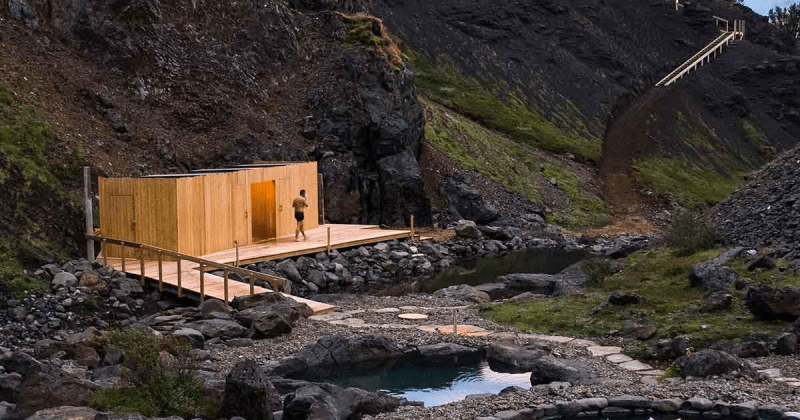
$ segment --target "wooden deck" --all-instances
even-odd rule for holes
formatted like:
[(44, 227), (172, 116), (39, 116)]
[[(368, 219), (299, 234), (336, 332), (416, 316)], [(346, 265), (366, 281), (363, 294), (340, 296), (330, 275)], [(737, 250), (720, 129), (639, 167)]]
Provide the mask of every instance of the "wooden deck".
[[(306, 232), (308, 240), (295, 241), (293, 236), (259, 244), (244, 246), (239, 248), (239, 265), (303, 255), (314, 254), (331, 249), (346, 248), (395, 239), (408, 238), (411, 234), (409, 230), (386, 230), (367, 225), (336, 225), (328, 224)], [(144, 277), (147, 282), (158, 285), (162, 290), (168, 289), (177, 291), (179, 296), (196, 296), (216, 298), (225, 301), (232, 301), (235, 296), (246, 296), (255, 293), (271, 292), (271, 290), (256, 286), (251, 290), (250, 284), (228, 279), (226, 296), (225, 278), (207, 272), (203, 274), (202, 287), (199, 264), (182, 259), (179, 274), (178, 263), (174, 261), (162, 261), (159, 276), (159, 262), (144, 260)], [(121, 258), (107, 258), (108, 265), (118, 270), (141, 277), (141, 265), (138, 259), (126, 258), (124, 271)], [(230, 249), (198, 257), (204, 260), (231, 265), (236, 262), (236, 249)], [(308, 304), (316, 314), (325, 314), (335, 311), (334, 306), (287, 294), (283, 294), (291, 299)], [(330, 227), (330, 242), (327, 240)]]
[[(376, 226), (370, 225), (355, 225), (327, 224), (305, 232), (309, 240), (303, 241), (301, 234), (299, 243), (295, 241), (293, 236), (281, 238), (275, 241), (239, 247), (239, 265), (266, 261), (274, 259), (281, 259), (303, 255), (314, 254), (327, 251), (327, 234), (330, 227), (330, 249), (348, 248), (395, 239), (410, 238), (410, 230), (396, 230), (380, 229)], [(235, 248), (205, 255), (200, 258), (227, 264), (234, 264), (236, 259)]]

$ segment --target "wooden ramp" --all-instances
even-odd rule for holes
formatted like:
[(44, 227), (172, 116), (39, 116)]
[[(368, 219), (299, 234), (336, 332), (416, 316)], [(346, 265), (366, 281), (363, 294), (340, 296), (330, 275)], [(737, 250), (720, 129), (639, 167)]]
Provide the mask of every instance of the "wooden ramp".
[[(376, 226), (364, 225), (327, 224), (305, 232), (309, 240), (303, 241), (296, 242), (293, 236), (281, 238), (267, 242), (239, 247), (239, 265), (266, 261), (274, 259), (282, 259), (296, 256), (314, 254), (332, 249), (348, 248), (395, 239), (405, 239), (411, 237), (411, 230), (398, 230), (380, 229)], [(219, 263), (232, 264), (236, 263), (236, 249), (227, 250), (208, 254), (201, 257)], [(330, 242), (327, 241), (330, 231)]]
[[(178, 263), (173, 261), (163, 261), (161, 265), (161, 284), (158, 280), (159, 266), (158, 261), (144, 261), (145, 278), (149, 282), (158, 284), (161, 289), (165, 287), (179, 291), (178, 295), (181, 297), (185, 295), (210, 297), (225, 301), (225, 283), (227, 283), (228, 292), (227, 299), (229, 303), (235, 297), (267, 292), (272, 292), (272, 290), (253, 285), (251, 290), (250, 284), (245, 283), (230, 279), (226, 281), (223, 277), (207, 273), (203, 273), (203, 287), (201, 283), (199, 265), (188, 261), (183, 261), (180, 270), (180, 281), (178, 274)], [(141, 275), (141, 265), (139, 260), (128, 258), (125, 262), (125, 269), (122, 271), (122, 261), (118, 258), (108, 258), (108, 265), (117, 270), (139, 276)], [(283, 293), (283, 295), (296, 301), (308, 304), (314, 310), (315, 314), (325, 314), (335, 311), (334, 306)]]

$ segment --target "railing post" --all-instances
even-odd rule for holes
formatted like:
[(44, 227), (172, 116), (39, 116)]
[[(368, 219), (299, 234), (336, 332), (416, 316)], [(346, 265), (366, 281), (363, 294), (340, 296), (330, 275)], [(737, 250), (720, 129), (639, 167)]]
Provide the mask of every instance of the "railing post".
[(228, 270), (224, 270), (224, 298), (226, 305), (229, 301), (228, 285), (229, 275)]
[(331, 229), (329, 226), (327, 229), (327, 254), (330, 254), (331, 250)]
[(140, 284), (144, 287), (146, 283), (145, 276), (145, 268), (144, 255), (144, 251), (143, 247), (140, 246), (139, 250), (140, 250), (139, 254), (140, 264)]
[[(93, 209), (91, 195), (91, 185), (90, 168), (86, 165), (83, 169), (84, 175), (84, 192), (85, 216), (86, 232), (88, 235), (92, 235), (94, 230), (93, 219)], [(90, 238), (86, 238), (87, 256), (87, 260), (91, 263), (95, 262), (95, 258), (94, 239)]]
[(458, 314), (458, 310), (456, 309), (454, 309), (453, 314), (453, 334), (456, 335), (457, 335), (457, 328)]
[(125, 243), (123, 240), (120, 245), (121, 249), (121, 271), (125, 272), (126, 263), (125, 262), (125, 256), (126, 252)]
[(201, 261), (199, 268), (200, 272), (200, 303), (202, 304), (204, 301), (204, 265)]
[(163, 258), (162, 251), (158, 250), (158, 281), (159, 283), (158, 288), (159, 292), (163, 292), (163, 273), (162, 262)]
[(323, 174), (318, 173), (318, 195), (317, 200), (319, 208), (319, 222), (320, 226), (325, 224), (325, 210), (324, 212), (325, 206), (324, 195)]
[(101, 251), (103, 254), (103, 264), (104, 266), (108, 266), (108, 255), (107, 242), (105, 238), (101, 240)]
[(180, 256), (177, 256), (177, 294), (178, 298), (182, 298), (182, 293), (181, 274), (181, 260)]
[(410, 216), (410, 227), (411, 241), (413, 242), (415, 238), (414, 231), (414, 216), (412, 213)]
[(234, 266), (237, 267), (239, 266), (239, 249), (238, 240), (236, 240), (234, 241), (235, 245), (235, 261)]
[(254, 295), (254, 276), (252, 275), (249, 276), (250, 295), (250, 296)]

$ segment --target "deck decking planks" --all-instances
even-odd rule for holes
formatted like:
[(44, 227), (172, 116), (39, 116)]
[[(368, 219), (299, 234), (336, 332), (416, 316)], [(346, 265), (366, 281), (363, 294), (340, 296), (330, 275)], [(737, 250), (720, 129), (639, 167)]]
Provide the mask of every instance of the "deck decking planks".
[[(296, 242), (292, 236), (264, 243), (244, 246), (239, 248), (239, 265), (264, 261), (325, 252), (328, 246), (327, 230), (331, 229), (331, 249), (347, 248), (394, 239), (408, 238), (411, 232), (407, 230), (387, 230), (368, 225), (340, 225), (327, 224), (306, 232), (309, 240)], [(199, 264), (184, 260), (181, 263), (181, 288), (183, 294), (200, 295), (200, 279)], [(224, 300), (224, 277), (205, 272), (203, 294), (208, 297)], [(162, 261), (162, 281), (165, 287), (177, 289), (178, 267), (175, 261)], [(236, 257), (236, 249), (229, 249), (200, 257), (200, 258), (224, 264), (234, 264)], [(283, 295), (309, 305), (316, 314), (325, 314), (335, 311), (335, 306), (287, 294)], [(228, 302), (236, 296), (246, 296), (250, 294), (250, 284), (228, 279)], [(145, 260), (145, 277), (150, 283), (158, 284), (158, 262)], [(125, 258), (125, 272), (140, 276), (140, 260), (132, 258)], [(119, 271), (122, 267), (121, 258), (108, 258), (108, 264)], [(273, 291), (254, 285), (254, 294)]]

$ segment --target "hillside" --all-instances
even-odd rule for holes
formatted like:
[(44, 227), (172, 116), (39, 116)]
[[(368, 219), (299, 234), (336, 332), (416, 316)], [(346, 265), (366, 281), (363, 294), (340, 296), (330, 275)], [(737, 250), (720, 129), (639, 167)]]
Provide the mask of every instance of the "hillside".
[[(713, 203), (724, 199), (746, 173), (796, 141), (800, 122), (798, 46), (747, 9), (711, 0), (687, 3), (679, 14), (660, 0), (643, 4), (624, 1), (554, 0), (530, 3), (451, 0), (440, 2), (409, 0), (270, 0), (262, 2), (161, 2), (157, 0), (74, 1), (13, 0), (0, 6), (0, 149), (3, 153), (0, 188), (15, 210), (2, 213), (0, 253), (3, 261), (40, 262), (76, 253), (81, 242), (80, 165), (89, 164), (95, 176), (134, 176), (273, 160), (316, 160), (325, 182), (326, 215), (330, 221), (405, 225), (412, 213), (418, 223), (443, 225), (464, 216), (456, 204), (461, 197), (478, 194), (506, 219), (530, 213), (548, 214), (548, 220), (576, 230), (599, 226), (628, 215), (651, 215), (670, 198), (688, 205)], [(747, 20), (748, 37), (712, 62), (670, 88), (651, 90), (653, 83), (717, 35), (711, 15)]]
[[(679, 13), (666, 2), (656, 0), (648, 2), (559, 0), (531, 3), (498, 4), (488, 1), (458, 1), (436, 2), (379, 0), (375, 5), (378, 15), (411, 49), (421, 95), (446, 108), (451, 115), (461, 115), (496, 131), (520, 147), (533, 147), (547, 152), (554, 158), (567, 156), (584, 165), (579, 191), (587, 197), (596, 197), (596, 177), (603, 181), (602, 197), (618, 216), (637, 214), (661, 203), (651, 192), (691, 205), (715, 203), (725, 198), (740, 181), (743, 174), (769, 160), (775, 152), (795, 143), (800, 124), (797, 101), (798, 55), (796, 41), (776, 31), (762, 18), (743, 7), (712, 1), (687, 2)], [(560, 208), (563, 217), (553, 218), (578, 228), (608, 220), (603, 208), (592, 205), (567, 189), (547, 193), (547, 186), (534, 191), (527, 180), (552, 178), (540, 173), (540, 164), (517, 166), (515, 172), (499, 177), (494, 166), (469, 160), (462, 154), (448, 152), (452, 159), (537, 202)], [(653, 89), (654, 83), (718, 35), (713, 15), (747, 21), (747, 37), (706, 66), (668, 88)], [(449, 145), (428, 137), (437, 149), (447, 151)], [(542, 198), (560, 194), (572, 199), (564, 202)], [(429, 131), (440, 131), (435, 119), (428, 119)], [(566, 165), (563, 170), (576, 174), (582, 172)]]

